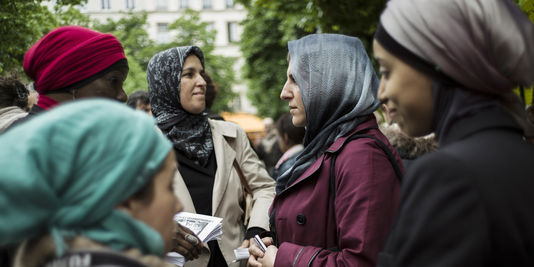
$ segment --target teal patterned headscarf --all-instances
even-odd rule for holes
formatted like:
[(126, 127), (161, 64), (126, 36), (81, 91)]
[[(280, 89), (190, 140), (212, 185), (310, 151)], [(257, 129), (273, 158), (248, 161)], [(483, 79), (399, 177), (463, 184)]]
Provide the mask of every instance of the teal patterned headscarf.
[(48, 233), (53, 235), (57, 255), (62, 255), (66, 248), (65, 238), (83, 236), (118, 251), (134, 247), (146, 254), (164, 255), (164, 243), (158, 232), (144, 223), (117, 209), (117, 205), (126, 200), (148, 183), (158, 171), (172, 147), (171, 143), (155, 129), (154, 119), (142, 112), (133, 110), (119, 103), (107, 100), (85, 100), (62, 105), (8, 131), (0, 136), (0, 238), (0, 246), (19, 243), (24, 240)]

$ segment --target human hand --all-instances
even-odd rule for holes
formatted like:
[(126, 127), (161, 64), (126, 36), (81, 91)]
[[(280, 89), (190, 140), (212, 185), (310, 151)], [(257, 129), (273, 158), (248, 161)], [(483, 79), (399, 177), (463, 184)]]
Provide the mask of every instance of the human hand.
[(258, 259), (259, 262), (261, 267), (273, 267), (275, 262), (276, 256), (278, 249), (276, 246), (272, 245), (270, 245), (269, 247), (268, 245), (266, 252), (264, 253), (264, 257)]
[(239, 248), (248, 248), (250, 244), (254, 242), (253, 239), (254, 238), (252, 238), (248, 240), (246, 239), (243, 241)]
[[(257, 267), (261, 267), (263, 265), (258, 260), (263, 257), (264, 257), (264, 253), (256, 244), (253, 240), (253, 237), (249, 242), (249, 253), (250, 255), (249, 260), (247, 266)], [(266, 237), (262, 239), (263, 243), (267, 246), (271, 246), (273, 243), (273, 239), (270, 237)]]
[(173, 239), (174, 246), (173, 251), (174, 251), (184, 256), (187, 261), (193, 260), (198, 258), (202, 251), (203, 244), (195, 234), (188, 228), (176, 223), (175, 231), (175, 235)]

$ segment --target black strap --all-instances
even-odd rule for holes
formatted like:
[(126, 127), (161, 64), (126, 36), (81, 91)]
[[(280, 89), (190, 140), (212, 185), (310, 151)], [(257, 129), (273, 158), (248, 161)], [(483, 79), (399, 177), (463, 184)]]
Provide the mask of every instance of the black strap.
[(312, 257), (310, 259), (307, 265), (307, 267), (310, 267), (312, 263), (320, 252), (324, 249), (322, 248), (320, 249), (314, 253)]
[[(370, 138), (376, 141), (380, 147), (386, 154), (389, 160), (392, 165), (398, 179), (401, 181), (402, 177), (402, 173), (397, 163), (396, 159), (391, 151), (383, 141), (372, 135), (364, 134), (355, 134), (346, 139), (344, 143), (345, 144), (356, 139), (365, 138)], [(331, 152), (332, 156), (330, 169), (329, 186), (332, 210), (334, 213), (333, 220), (334, 218), (334, 224), (337, 225), (335, 210), (336, 187), (335, 184), (335, 166), (337, 155), (341, 152), (344, 147), (344, 144), (341, 148), (334, 152)], [(337, 245), (327, 250), (335, 251), (339, 251), (339, 247)], [(378, 129), (375, 127), (372, 127), (361, 130), (360, 133), (370, 129)], [(337, 234), (336, 237), (337, 240)]]

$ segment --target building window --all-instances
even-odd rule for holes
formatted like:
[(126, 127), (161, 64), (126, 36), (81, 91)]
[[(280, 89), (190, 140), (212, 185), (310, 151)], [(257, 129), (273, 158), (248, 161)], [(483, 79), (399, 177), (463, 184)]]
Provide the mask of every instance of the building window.
[(156, 9), (161, 10), (166, 10), (167, 8), (167, 0), (157, 0), (156, 5)]
[(185, 9), (189, 8), (189, 0), (179, 0), (180, 8), (181, 9)]
[(102, 10), (111, 9), (110, 0), (101, 0), (101, 8)]
[(168, 23), (158, 23), (157, 26), (157, 42), (161, 44), (168, 43), (169, 43), (169, 36)]
[(135, 0), (126, 0), (126, 8), (129, 9), (134, 9), (135, 7)]
[(228, 22), (227, 26), (228, 30), (228, 41), (229, 43), (238, 42), (240, 37), (241, 31), (240, 33), (241, 29), (238, 23), (236, 22)]
[(203, 4), (203, 9), (211, 9), (212, 7), (212, 1), (210, 0), (202, 0)]
[(226, 8), (233, 8), (234, 6), (234, 1), (232, 0), (226, 0)]
[(206, 29), (208, 32), (211, 31), (215, 30), (214, 22), (207, 22)]

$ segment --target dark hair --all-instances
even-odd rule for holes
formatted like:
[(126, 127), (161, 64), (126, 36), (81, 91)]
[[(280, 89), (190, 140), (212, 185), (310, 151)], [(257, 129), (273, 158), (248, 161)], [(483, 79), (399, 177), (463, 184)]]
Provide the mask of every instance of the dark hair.
[(147, 91), (142, 90), (139, 90), (135, 91), (129, 96), (127, 101), (127, 105), (134, 109), (136, 109), (138, 101), (141, 101), (141, 103), (147, 105), (150, 103), (149, 99), (149, 95)]
[(23, 83), (15, 76), (11, 76), (7, 77), (0, 77), (0, 108), (15, 106), (25, 109), (27, 108), (28, 95), (29, 93)]
[(292, 116), (289, 114), (284, 114), (277, 120), (277, 124), (276, 127), (279, 134), (280, 138), (283, 138), (286, 133), (287, 135), (289, 140), (288, 141), (292, 144), (302, 144), (305, 133), (305, 128), (301, 127), (297, 127), (293, 125), (292, 120)]
[(210, 109), (213, 105), (215, 99), (218, 92), (218, 88), (216, 84), (213, 81), (210, 76), (207, 72), (203, 72), (205, 73), (202, 73), (202, 76), (206, 82), (206, 83), (205, 104), (207, 109)]

